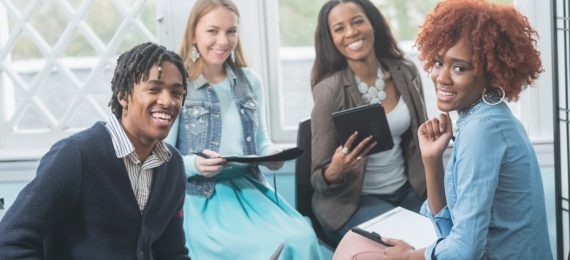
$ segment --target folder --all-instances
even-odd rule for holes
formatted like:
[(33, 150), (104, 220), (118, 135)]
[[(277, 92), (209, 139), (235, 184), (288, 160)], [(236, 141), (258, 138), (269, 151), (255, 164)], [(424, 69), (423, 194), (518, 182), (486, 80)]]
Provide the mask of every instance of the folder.
[(376, 153), (392, 149), (394, 145), (384, 109), (378, 102), (377, 104), (366, 105), (335, 112), (331, 114), (331, 117), (337, 130), (340, 144), (344, 145), (349, 137), (356, 131), (358, 131), (358, 135), (352, 147), (353, 148), (365, 138), (372, 135), (377, 142), (377, 143), (367, 155)]
[(397, 207), (372, 219), (357, 226), (357, 228), (368, 232), (373, 237), (375, 233), (378, 238), (391, 238), (400, 239), (405, 241), (417, 249), (424, 248), (437, 241), (437, 235), (433, 223), (427, 217), (401, 207)]
[(292, 160), (297, 158), (303, 154), (304, 150), (297, 147), (286, 149), (278, 153), (274, 154), (261, 156), (259, 155), (232, 156), (221, 156), (229, 162), (252, 163), (268, 162), (277, 161), (283, 161)]

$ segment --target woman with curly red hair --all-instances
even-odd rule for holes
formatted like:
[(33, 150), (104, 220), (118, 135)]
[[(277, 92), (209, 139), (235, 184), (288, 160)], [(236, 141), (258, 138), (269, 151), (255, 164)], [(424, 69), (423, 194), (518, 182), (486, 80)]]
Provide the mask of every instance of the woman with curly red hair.
[[(511, 7), (492, 4), (476, 0), (448, 0), (438, 4), (432, 13), (428, 15), (416, 43), (421, 52), (420, 59), (425, 62), (424, 68), (429, 72), (435, 86), (438, 107), (443, 113), (439, 117), (426, 121), (418, 130), (421, 152), (426, 174), (428, 199), (422, 207), (421, 213), (432, 219), (439, 239), (426, 248), (416, 250), (404, 241), (392, 239), (385, 239), (394, 246), (384, 249), (384, 257), (390, 259), (552, 259), (547, 228), (543, 191), (539, 166), (533, 147), (522, 125), (513, 115), (503, 100), (517, 100), (521, 91), (537, 79), (542, 69), (539, 53), (536, 49), (537, 34), (524, 16)], [(451, 121), (448, 115), (449, 111), (457, 111), (459, 115), (452, 154), (445, 170), (442, 161), (443, 153), (453, 135)]]

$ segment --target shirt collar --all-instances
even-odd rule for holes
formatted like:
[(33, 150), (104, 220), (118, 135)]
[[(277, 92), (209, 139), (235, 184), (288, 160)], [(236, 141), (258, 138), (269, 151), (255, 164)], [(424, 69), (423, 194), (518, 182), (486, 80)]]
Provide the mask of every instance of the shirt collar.
[[(111, 137), (117, 158), (123, 158), (131, 154), (132, 154), (138, 158), (136, 155), (134, 146), (128, 137), (119, 121), (114, 114), (110, 113), (107, 125), (105, 125)], [(162, 141), (158, 141), (155, 145), (152, 150), (151, 154), (156, 155), (160, 161), (166, 162), (170, 159), (172, 155), (165, 143)]]
[(482, 100), (483, 99), (478, 99), (472, 104), (467, 107), (457, 110), (458, 114), (459, 118), (458, 118), (456, 123), (457, 125), (457, 130), (461, 129), (461, 128), (465, 123), (470, 116), (474, 114), (486, 105)]
[[(196, 89), (197, 89), (201, 88), (210, 84), (201, 73), (196, 79), (190, 82), (191, 85)], [(224, 67), (226, 72), (227, 78), (230, 79), (231, 85), (230, 83), (231, 86), (235, 85), (237, 78), (234, 72), (234, 71), (229, 64), (225, 63)]]

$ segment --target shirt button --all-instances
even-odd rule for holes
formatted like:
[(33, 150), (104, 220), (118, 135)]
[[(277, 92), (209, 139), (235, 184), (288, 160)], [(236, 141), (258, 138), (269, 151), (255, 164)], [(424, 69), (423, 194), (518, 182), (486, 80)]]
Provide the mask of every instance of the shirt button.
[(251, 136), (247, 136), (246, 139), (247, 142), (251, 142)]

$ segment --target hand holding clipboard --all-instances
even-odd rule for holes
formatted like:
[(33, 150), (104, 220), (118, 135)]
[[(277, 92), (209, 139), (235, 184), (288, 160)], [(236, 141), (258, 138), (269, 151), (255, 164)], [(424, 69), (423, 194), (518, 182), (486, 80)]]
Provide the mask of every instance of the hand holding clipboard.
[(374, 232), (369, 232), (364, 230), (357, 227), (353, 228), (350, 230), (355, 233), (365, 237), (369, 239), (379, 243), (387, 247), (389, 247), (393, 245), (391, 245), (382, 240), (382, 238), (378, 233)]

